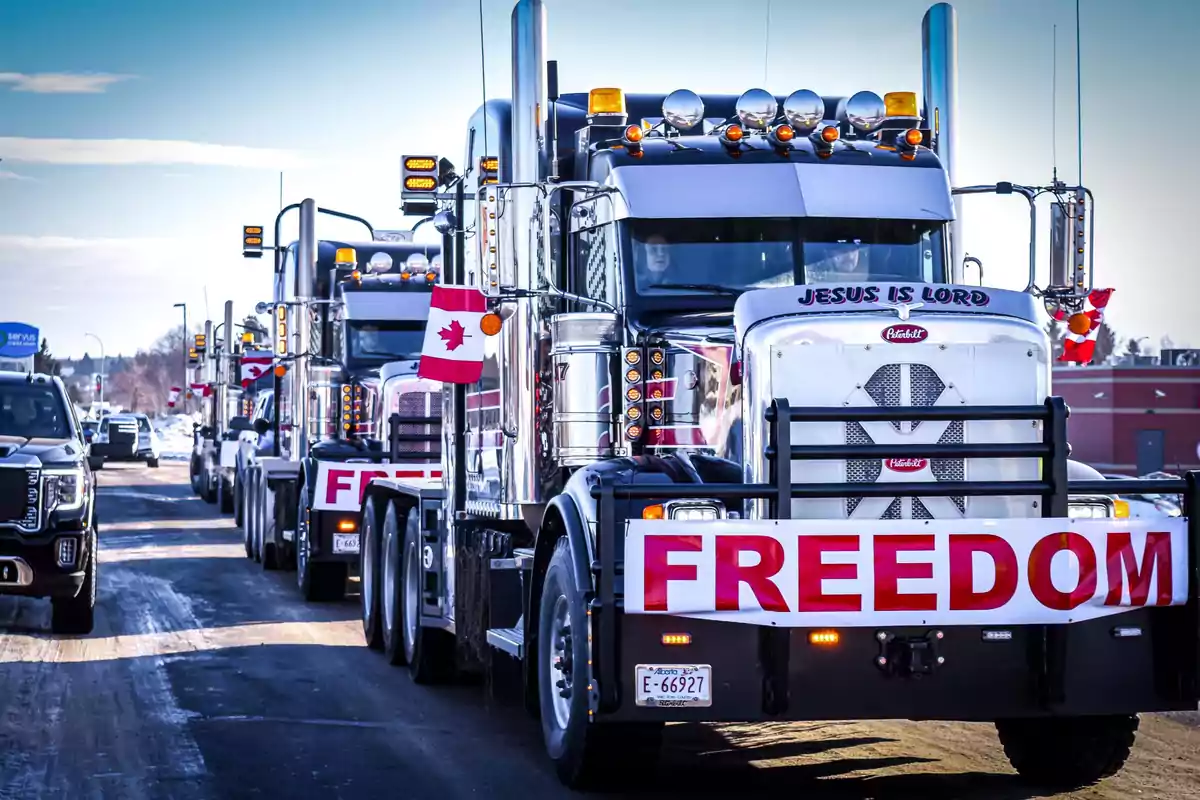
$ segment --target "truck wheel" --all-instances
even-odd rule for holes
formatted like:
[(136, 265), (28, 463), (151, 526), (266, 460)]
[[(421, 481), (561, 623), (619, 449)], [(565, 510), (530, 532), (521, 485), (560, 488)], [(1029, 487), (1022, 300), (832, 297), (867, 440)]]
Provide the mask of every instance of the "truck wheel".
[(589, 724), (587, 619), (581, 589), (576, 585), (567, 538), (562, 538), (557, 543), (549, 564), (539, 605), (538, 630), (538, 694), (544, 743), (561, 781), (569, 787), (580, 789), (623, 779), (654, 767), (661, 749), (662, 724)]
[(147, 463), (150, 468), (159, 468), (160, 464), (159, 463), (159, 459), (156, 457), (152, 457), (147, 460)]
[(255, 524), (255, 517), (256, 511), (254, 501), (254, 495), (255, 487), (253, 475), (249, 474), (242, 488), (243, 519), (242, 526), (245, 554), (248, 559), (253, 559), (253, 539)]
[(202, 496), (203, 487), (200, 478), (200, 471), (197, 457), (191, 457), (189, 464), (189, 478), (193, 492), (198, 496)]
[(995, 724), (1007, 758), (1023, 779), (1039, 786), (1067, 791), (1090, 785), (1117, 773), (1128, 758), (1139, 724), (1137, 715), (1103, 716), (997, 720)]
[(338, 562), (313, 562), (310, 558), (311, 543), (309, 538), (310, 516), (308, 487), (305, 482), (300, 491), (295, 538), (297, 553), (297, 584), (303, 599), (308, 602), (334, 602), (343, 599), (345, 593), (346, 573), (346, 564)]
[(393, 502), (388, 504), (381, 533), (379, 581), (380, 587), (380, 609), (381, 637), (385, 655), (389, 663), (396, 666), (406, 665), (406, 653), (403, 639), (402, 626), (403, 612), (400, 596), (402, 590), (400, 576), (404, 534), (400, 529), (397, 505)]
[(234, 511), (232, 491), (228, 488), (223, 480), (218, 479), (218, 487), (217, 491), (218, 499), (218, 507), (221, 514), (230, 514)]
[(76, 597), (52, 598), (51, 632), (57, 634), (83, 635), (91, 633), (94, 627), (94, 615), (96, 596), (97, 558), (97, 541), (93, 534), (91, 549), (88, 558), (88, 564), (83, 583)]
[(235, 525), (238, 527), (244, 527), (245, 519), (244, 507), (243, 484), (240, 471), (235, 470), (233, 492), (233, 510)]
[(381, 533), (375, 503), (371, 502), (366, 505), (363, 514), (359, 568), (362, 618), (364, 637), (368, 648), (378, 651), (383, 649), (383, 638), (380, 618), (381, 612), (379, 584), (380, 554), (380, 539)]
[(398, 565), (401, 571), (398, 620), (401, 630), (405, 658), (412, 678), (417, 684), (432, 684), (450, 679), (454, 672), (454, 640), (446, 631), (420, 626), (420, 612), (423, 581), (422, 548), (417, 508), (413, 508), (408, 512), (404, 538), (403, 554)]

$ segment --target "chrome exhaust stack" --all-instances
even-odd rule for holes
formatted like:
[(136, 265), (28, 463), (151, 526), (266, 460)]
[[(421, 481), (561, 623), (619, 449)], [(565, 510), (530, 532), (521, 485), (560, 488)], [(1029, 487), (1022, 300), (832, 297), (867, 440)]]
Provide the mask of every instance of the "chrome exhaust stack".
[(310, 380), (308, 359), (303, 355), (309, 352), (311, 333), (311, 322), (309, 318), (309, 302), (314, 299), (311, 295), (316, 271), (317, 251), (316, 226), (317, 206), (315, 200), (307, 198), (301, 202), (299, 210), (299, 235), (296, 252), (296, 296), (298, 304), (288, 309), (290, 342), (289, 354), (296, 357), (288, 373), (292, 382), (292, 416), (293, 428), (297, 433), (292, 443), (291, 456), (299, 461), (307, 456), (311, 432), (309, 414), (309, 388)]
[[(958, 95), (958, 36), (956, 11), (950, 3), (938, 3), (927, 10), (922, 23), (923, 104), (922, 115), (932, 132), (933, 148), (944, 167), (951, 187), (956, 186), (957, 172)], [(950, 223), (951, 281), (957, 284), (964, 282), (963, 247), (961, 230), (962, 202), (960, 197), (954, 197), (955, 220)]]

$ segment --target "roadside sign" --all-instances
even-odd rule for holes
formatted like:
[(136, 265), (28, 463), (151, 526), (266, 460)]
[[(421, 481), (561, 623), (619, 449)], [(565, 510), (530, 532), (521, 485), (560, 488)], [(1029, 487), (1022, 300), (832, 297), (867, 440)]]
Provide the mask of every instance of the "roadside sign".
[(24, 323), (14, 322), (2, 322), (0, 326), (0, 356), (12, 358), (25, 358), (35, 355), (39, 348), (39, 329)]

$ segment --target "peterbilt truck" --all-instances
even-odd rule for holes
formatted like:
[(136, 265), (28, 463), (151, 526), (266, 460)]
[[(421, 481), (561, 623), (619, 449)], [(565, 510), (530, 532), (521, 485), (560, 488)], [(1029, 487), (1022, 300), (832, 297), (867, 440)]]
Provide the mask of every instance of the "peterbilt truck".
[(223, 515), (235, 512), (236, 456), (239, 434), (249, 426), (249, 421), (239, 413), (243, 404), (243, 390), (239, 379), (240, 373), (241, 342), (235, 331), (232, 301), (225, 301), (224, 321), (214, 326), (211, 321), (205, 321), (205, 332), (197, 337), (198, 351), (197, 379), (190, 387), (199, 397), (201, 420), (194, 425), (190, 471), (193, 490), (206, 502), (215, 504)]
[[(364, 220), (327, 209), (318, 210), (364, 223), (372, 237), (362, 242), (315, 239), (316, 203), (309, 199), (293, 207), (299, 209), (300, 239), (277, 251), (274, 300), (258, 310), (273, 314), (276, 375), (271, 411), (252, 423), (270, 437), (271, 450), (245, 453), (243, 530), (248, 554), (267, 569), (296, 568), (299, 591), (310, 602), (343, 598), (351, 565), (358, 566), (360, 489), (364, 473), (417, 477), (439, 473), (434, 443), (408, 439), (423, 436), (382, 416), (385, 407), (402, 417), (419, 407), (426, 426), (434, 424), (426, 397), (440, 388), (410, 378), (420, 351), (431, 288), (439, 279), (440, 247), (407, 241), (375, 241), (375, 230)], [(398, 435), (405, 439), (399, 446), (383, 447)], [(411, 469), (396, 467), (401, 462), (412, 464)]]
[[(1118, 515), (1110, 494), (1133, 490), (1069, 459), (1066, 404), (1053, 394), (1045, 314), (1085, 315), (1091, 291), (1091, 193), (1083, 186), (956, 186), (957, 54), (955, 10), (937, 3), (923, 17), (923, 90), (833, 97), (802, 88), (790, 93), (631, 95), (613, 87), (560, 95), (555, 64), (546, 62), (543, 0), (518, 0), (512, 14), (512, 99), (486, 101), (469, 122), (464, 174), (405, 181), (406, 202), (437, 209), (434, 223), (475, 256), (448, 259), (449, 283), (479, 290), (487, 311), (457, 314), (461, 331), (487, 334), (480, 380), (442, 388), (442, 479), (372, 479), (363, 499), (362, 610), (365, 640), (424, 684), (476, 672), (497, 680), (515, 672), (561, 780), (579, 787), (654, 761), (666, 722), (904, 718), (994, 722), (1009, 760), (1026, 780), (1054, 786), (1081, 786), (1117, 772), (1129, 754), (1141, 712), (1197, 708), (1197, 475), (1172, 484), (1187, 495), (1186, 519), (1132, 520)], [(1033, 238), (1039, 198), (1053, 203), (1050, 277), (1042, 279), (1031, 240), (1028, 286), (1018, 292), (966, 281), (960, 196), (987, 192), (1028, 201)]]

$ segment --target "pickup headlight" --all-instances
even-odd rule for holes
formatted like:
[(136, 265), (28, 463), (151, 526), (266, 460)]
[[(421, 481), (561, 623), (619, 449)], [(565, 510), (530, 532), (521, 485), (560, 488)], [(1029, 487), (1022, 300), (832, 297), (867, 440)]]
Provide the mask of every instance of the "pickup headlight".
[(44, 471), (47, 492), (46, 505), (48, 509), (71, 510), (80, 508), (83, 504), (85, 475), (82, 468), (70, 469), (48, 469)]

